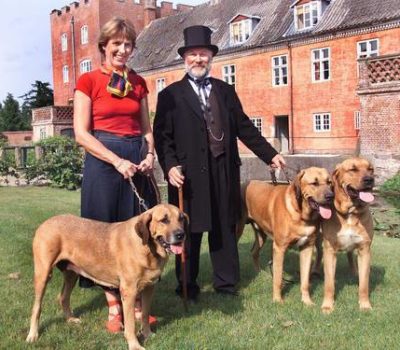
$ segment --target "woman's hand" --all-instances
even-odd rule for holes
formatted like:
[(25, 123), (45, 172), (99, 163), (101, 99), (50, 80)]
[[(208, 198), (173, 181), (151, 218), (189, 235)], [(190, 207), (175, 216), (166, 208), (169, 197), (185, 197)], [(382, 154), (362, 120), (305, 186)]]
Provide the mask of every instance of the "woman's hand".
[(138, 170), (138, 166), (128, 160), (120, 158), (118, 162), (116, 162), (113, 164), (116, 170), (122, 174), (125, 179), (126, 179), (133, 176)]
[(152, 173), (154, 166), (154, 158), (155, 158), (153, 153), (149, 152), (147, 154), (145, 159), (141, 161), (137, 168), (138, 171), (145, 175), (148, 175)]

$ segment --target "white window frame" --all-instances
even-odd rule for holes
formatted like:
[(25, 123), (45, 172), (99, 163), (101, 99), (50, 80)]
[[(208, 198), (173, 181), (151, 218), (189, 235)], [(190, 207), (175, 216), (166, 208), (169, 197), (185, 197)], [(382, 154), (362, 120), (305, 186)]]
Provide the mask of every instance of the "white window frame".
[(236, 66), (233, 64), (228, 64), (230, 65), (226, 65), (222, 66), (222, 77), (225, 82), (233, 86), (237, 85), (236, 84)]
[[(253, 30), (252, 25), (252, 20), (251, 18), (247, 18), (240, 21), (230, 23), (230, 45), (233, 46), (239, 45), (244, 43), (245, 42), (249, 39), (251, 35)], [(235, 31), (236, 27), (238, 28), (236, 34)]]
[[(273, 56), (271, 59), (272, 79), (272, 86), (287, 86), (288, 84), (288, 55), (281, 55), (277, 56)], [(285, 59), (285, 62), (283, 62), (283, 59)]]
[(158, 93), (162, 91), (166, 86), (166, 79), (163, 77), (161, 78), (156, 79), (156, 92)]
[[(312, 28), (317, 25), (320, 19), (322, 11), (321, 5), (321, 1), (312, 1), (303, 5), (299, 5), (295, 7), (295, 27), (296, 31), (300, 31)], [(301, 26), (299, 20), (302, 13), (303, 17), (303, 21)]]
[(68, 40), (67, 33), (62, 33), (61, 36), (60, 41), (61, 39), (61, 51), (65, 52), (66, 51), (68, 50)]
[[(379, 56), (379, 39), (368, 39), (370, 40), (366, 40), (357, 42), (357, 57), (358, 59), (362, 58), (366, 58)], [(373, 42), (376, 42), (377, 46), (376, 51), (371, 48)], [(366, 50), (362, 50), (362, 49), (361, 45), (366, 44)]]
[(140, 4), (140, 0), (134, 0), (133, 2), (136, 4)]
[(89, 38), (88, 27), (87, 25), (83, 25), (81, 28), (81, 44), (84, 45), (82, 44), (87, 44), (89, 42)]
[(331, 125), (331, 113), (314, 113), (313, 116), (313, 128), (314, 132), (330, 132), (332, 128)]
[[(320, 82), (329, 81), (331, 77), (331, 73), (330, 52), (330, 48), (321, 48), (319, 49), (313, 49), (311, 52), (311, 66), (312, 82), (316, 82), (314, 83)], [(316, 65), (318, 65), (320, 74), (318, 80), (316, 76), (317, 71), (316, 69)], [(328, 77), (326, 78), (323, 73), (327, 70), (328, 72)], [(324, 57), (324, 53), (325, 49), (327, 53), (327, 57)], [(318, 58), (315, 57), (317, 52), (318, 54)], [(324, 67), (327, 63), (327, 69)]]
[(92, 64), (90, 59), (85, 59), (80, 62), (80, 73), (82, 74), (88, 72), (90, 72), (92, 69)]
[(46, 127), (41, 127), (39, 130), (39, 140), (42, 140), (46, 138), (47, 136)]
[(263, 118), (261, 117), (251, 117), (250, 119), (255, 127), (259, 130), (260, 134), (263, 135)]
[(68, 83), (69, 81), (69, 69), (68, 65), (64, 65), (62, 68), (63, 83)]
[(354, 126), (355, 130), (360, 130), (361, 126), (361, 112), (359, 111), (355, 111), (354, 114)]

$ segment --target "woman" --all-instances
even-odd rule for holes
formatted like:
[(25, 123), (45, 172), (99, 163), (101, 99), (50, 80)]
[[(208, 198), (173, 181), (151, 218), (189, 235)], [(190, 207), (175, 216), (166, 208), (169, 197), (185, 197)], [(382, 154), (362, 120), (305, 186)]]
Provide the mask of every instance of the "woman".
[[(77, 82), (74, 98), (74, 128), (76, 141), (86, 149), (81, 198), (81, 216), (87, 218), (108, 222), (124, 221), (138, 214), (138, 202), (134, 195), (127, 179), (138, 173), (147, 174), (152, 171), (154, 162), (154, 142), (148, 114), (147, 89), (144, 79), (125, 66), (135, 46), (136, 35), (132, 22), (115, 16), (103, 26), (98, 42), (98, 47), (103, 57), (103, 64), (101, 68), (82, 75)], [(107, 329), (114, 333), (123, 329), (121, 300), (118, 291), (104, 288), (109, 310)], [(149, 150), (142, 161), (140, 157), (143, 136)], [(91, 287), (95, 283), (82, 277), (79, 284), (83, 287)], [(137, 305), (136, 316), (140, 317), (140, 305)], [(151, 316), (150, 322), (155, 322), (155, 318)]]

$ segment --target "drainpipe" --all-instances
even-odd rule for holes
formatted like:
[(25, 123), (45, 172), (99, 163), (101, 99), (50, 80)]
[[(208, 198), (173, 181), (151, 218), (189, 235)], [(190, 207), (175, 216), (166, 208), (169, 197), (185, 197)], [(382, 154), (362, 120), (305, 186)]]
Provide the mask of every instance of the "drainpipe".
[(290, 105), (289, 126), (289, 154), (293, 154), (294, 147), (293, 146), (294, 139), (293, 134), (294, 133), (293, 126), (293, 116), (294, 112), (293, 101), (293, 79), (292, 58), (292, 49), (289, 41), (287, 44), (288, 50), (289, 72), (290, 87), (289, 100)]
[(74, 20), (74, 16), (72, 16), (70, 21), (71, 29), (71, 34), (72, 40), (71, 44), (72, 50), (72, 83), (73, 88), (75, 88), (76, 80), (76, 67), (75, 48), (75, 35)]

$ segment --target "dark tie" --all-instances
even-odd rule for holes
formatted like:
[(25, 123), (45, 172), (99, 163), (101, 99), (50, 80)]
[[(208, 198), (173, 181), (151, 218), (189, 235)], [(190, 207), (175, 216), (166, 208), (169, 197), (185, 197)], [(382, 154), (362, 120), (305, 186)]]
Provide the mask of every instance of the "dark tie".
[[(206, 77), (202, 79), (193, 79), (193, 78), (189, 76), (189, 79), (193, 81), (196, 85), (198, 89), (198, 94), (199, 101), (203, 114), (204, 118), (206, 118), (208, 113), (212, 119), (209, 120), (213, 121), (211, 113), (209, 100), (208, 95), (206, 89), (207, 86), (210, 85), (210, 78)], [(204, 99), (202, 97), (203, 95)]]

